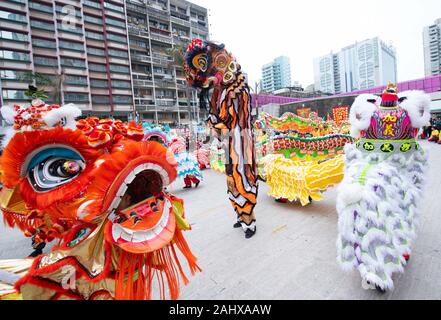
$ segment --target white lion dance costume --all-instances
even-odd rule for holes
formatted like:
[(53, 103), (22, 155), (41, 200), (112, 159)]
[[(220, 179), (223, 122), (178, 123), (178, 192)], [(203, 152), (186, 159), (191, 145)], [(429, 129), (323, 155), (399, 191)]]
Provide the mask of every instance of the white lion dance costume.
[(363, 289), (376, 289), (382, 292), (393, 289), (392, 273), (403, 272), (411, 253), (411, 243), (415, 238), (415, 230), (422, 193), (422, 189), (427, 158), (426, 152), (420, 147), (416, 140), (419, 129), (430, 120), (430, 98), (422, 91), (408, 91), (398, 94), (396, 85), (388, 85), (381, 97), (365, 94), (356, 99), (350, 111), (350, 120), (352, 127), (352, 136), (361, 138), (357, 143), (345, 146), (345, 177), (339, 189), (337, 201), (337, 209), (339, 216), (337, 245), (338, 249), (338, 261), (345, 271), (356, 269), (361, 273)]

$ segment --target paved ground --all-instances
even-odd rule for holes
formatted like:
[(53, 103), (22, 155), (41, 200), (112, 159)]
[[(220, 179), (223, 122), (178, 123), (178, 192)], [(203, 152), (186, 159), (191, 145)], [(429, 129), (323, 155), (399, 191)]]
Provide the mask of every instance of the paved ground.
[[(205, 170), (205, 180), (197, 190), (181, 190), (180, 182), (175, 184), (171, 190), (177, 195), (185, 199), (187, 216), (193, 227), (191, 232), (185, 233), (190, 245), (199, 259), (203, 272), (192, 278), (189, 285), (183, 289), (182, 299), (247, 299), (251, 300), (268, 299), (441, 299), (441, 211), (438, 204), (441, 188), (441, 146), (432, 144), (423, 143), (430, 148), (431, 157), (426, 196), (419, 232), (419, 237), (414, 245), (414, 253), (405, 274), (397, 276), (395, 280), (396, 286), (394, 291), (384, 295), (361, 289), (361, 282), (358, 272), (348, 273), (342, 272), (336, 262), (337, 215), (335, 209), (336, 190), (332, 189), (325, 194), (325, 200), (304, 208), (297, 204), (277, 204), (266, 194), (268, 190), (267, 186), (261, 182), (259, 200), (256, 210), (258, 221), (258, 231), (255, 237), (245, 241), (242, 231), (232, 229), (235, 218), (226, 196), (224, 175)], [(6, 229), (0, 226), (0, 258), (19, 258), (29, 253), (29, 240), (22, 237), (20, 233)]]

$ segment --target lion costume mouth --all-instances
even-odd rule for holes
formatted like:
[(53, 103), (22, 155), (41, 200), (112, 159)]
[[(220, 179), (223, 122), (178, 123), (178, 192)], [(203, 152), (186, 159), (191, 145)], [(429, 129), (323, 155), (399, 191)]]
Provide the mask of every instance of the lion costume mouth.
[[(176, 222), (174, 217), (172, 200), (162, 192), (163, 186), (167, 186), (170, 179), (166, 171), (161, 166), (150, 163), (140, 164), (126, 176), (123, 182), (119, 187), (115, 197), (109, 208), (110, 212), (108, 225), (106, 228), (106, 236), (107, 240), (121, 247), (126, 251), (133, 253), (140, 253), (151, 252), (160, 248), (171, 241), (175, 232)], [(131, 201), (129, 207), (125, 207), (124, 199), (128, 197)]]

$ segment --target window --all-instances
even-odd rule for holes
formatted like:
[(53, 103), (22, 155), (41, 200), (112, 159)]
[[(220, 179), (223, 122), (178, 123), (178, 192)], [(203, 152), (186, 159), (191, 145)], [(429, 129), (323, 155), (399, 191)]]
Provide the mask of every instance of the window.
[(66, 84), (73, 85), (82, 85), (86, 86), (87, 84), (87, 77), (82, 76), (70, 75), (66, 75), (64, 79), (64, 83)]
[(58, 30), (60, 31), (72, 33), (78, 34), (82, 34), (82, 28), (78, 27), (75, 26), (75, 24), (59, 23), (56, 25), (58, 26)]
[(8, 100), (22, 100), (27, 99), (27, 98), (24, 93), (24, 90), (2, 90), (2, 95), (3, 99)]
[(39, 20), (31, 20), (30, 25), (34, 28), (40, 29), (53, 31), (55, 30), (54, 25), (53, 23), (44, 22)]
[(108, 88), (108, 81), (106, 80), (101, 80), (91, 79), (90, 81), (90, 85), (91, 87), (100, 88)]
[[(66, 6), (67, 5), (61, 5), (57, 4), (56, 7), (56, 12), (62, 14), (62, 18), (68, 15), (71, 16), (73, 15), (79, 18), (81, 18), (81, 10), (70, 5)], [(73, 9), (75, 10), (72, 10)]]
[(60, 48), (69, 49), (73, 50), (78, 51), (84, 52), (84, 47), (82, 43), (72, 42), (61, 40), (59, 40), (59, 44)]
[(130, 96), (126, 96), (114, 95), (113, 98), (113, 102), (115, 103), (119, 103), (128, 104), (132, 103), (132, 97)]
[(32, 45), (35, 47), (47, 48), (51, 48), (55, 49), (56, 47), (56, 42), (54, 41), (44, 39), (34, 38), (33, 36), (32, 41)]
[(95, 24), (102, 25), (103, 23), (103, 22), (102, 18), (93, 17), (93, 16), (84, 15), (84, 21)]
[(103, 56), (105, 55), (105, 51), (102, 49), (100, 49), (92, 47), (87, 47), (87, 53), (91, 55)]
[(139, 40), (131, 39), (130, 41), (132, 46), (133, 45), (138, 46), (144, 48), (148, 48), (148, 46), (147, 42)]
[(107, 9), (123, 13), (124, 11), (123, 7), (121, 6), (116, 5), (106, 2), (104, 2), (104, 7)]
[(3, 79), (12, 80), (25, 81), (27, 80), (23, 80), (24, 76), (25, 76), (25, 72), (21, 71), (11, 70), (0, 70), (0, 78)]
[(123, 51), (111, 49), (109, 49), (108, 52), (109, 55), (115, 57), (117, 57), (128, 58), (128, 54), (127, 51)]
[(89, 38), (97, 40), (104, 40), (104, 39), (103, 35), (98, 33), (87, 31), (86, 32), (86, 38)]
[(7, 50), (0, 50), (0, 59), (14, 60), (23, 61), (30, 61), (30, 55), (27, 53), (16, 52)]
[(61, 58), (61, 64), (62, 66), (78, 68), (86, 68), (85, 61), (80, 59), (66, 58)]
[(25, 23), (27, 23), (26, 15), (14, 13), (8, 12), (9, 11), (0, 10), (0, 19), (4, 19), (16, 22)]
[(101, 9), (101, 7), (100, 3), (94, 2), (96, 1), (85, 0), (83, 3), (84, 5), (95, 8), (100, 9)]
[(118, 73), (129, 73), (129, 67), (120, 65), (115, 65), (111, 64), (109, 70), (110, 68), (110, 71)]
[(64, 97), (65, 102), (89, 102), (89, 96), (88, 94), (76, 93), (66, 93), (65, 92)]
[(29, 39), (28, 38), (27, 34), (18, 33), (14, 32), (0, 30), (0, 37), (1, 39), (10, 40), (16, 41), (25, 42)]
[(110, 102), (109, 96), (105, 96), (93, 95), (92, 98), (92, 102), (98, 104), (109, 104)]
[(29, 2), (29, 8), (40, 11), (47, 13), (53, 13), (53, 10), (51, 5), (47, 5), (36, 2)]
[(36, 65), (49, 66), (56, 67), (58, 64), (58, 60), (55, 58), (51, 58), (40, 56), (34, 56), (34, 64)]
[(106, 17), (105, 20), (106, 24), (113, 26), (120, 27), (120, 28), (124, 28), (126, 27), (126, 23), (123, 21), (110, 18)]
[(89, 66), (89, 70), (93, 71), (102, 72), (106, 72), (107, 70), (105, 65), (98, 64), (94, 63), (89, 63), (88, 66)]
[(126, 37), (118, 36), (114, 34), (110, 33), (108, 33), (107, 36), (108, 39), (114, 41), (123, 43), (127, 43), (127, 41)]
[(112, 80), (111, 83), (112, 87), (115, 88), (121, 88), (128, 89), (132, 86), (131, 85), (129, 81), (117, 80)]

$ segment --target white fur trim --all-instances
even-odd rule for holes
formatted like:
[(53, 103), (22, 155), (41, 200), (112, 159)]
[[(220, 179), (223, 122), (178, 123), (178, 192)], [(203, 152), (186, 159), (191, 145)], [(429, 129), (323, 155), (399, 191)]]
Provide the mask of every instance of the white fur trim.
[(430, 120), (430, 107), (431, 99), (429, 95), (422, 91), (414, 90), (409, 90), (411, 91), (406, 91), (399, 94), (399, 98), (407, 97), (407, 99), (402, 102), (400, 106), (407, 111), (412, 122), (412, 126), (416, 128), (420, 128), (428, 124)]
[(4, 136), (1, 143), (1, 147), (2, 149), (6, 148), (6, 147), (12, 138), (15, 134), (16, 132), (12, 126), (7, 126), (9, 127), (4, 127), (2, 133)]
[(76, 123), (75, 119), (81, 115), (81, 110), (73, 104), (68, 104), (57, 109), (54, 109), (46, 114), (43, 119), (49, 127), (53, 127), (64, 118), (65, 122), (66, 120), (64, 127), (71, 129), (76, 129)]
[[(351, 135), (357, 139), (360, 135), (360, 131), (365, 130), (369, 128), (371, 118), (377, 107), (379, 101), (379, 97), (371, 94), (362, 94), (356, 98), (350, 110), (349, 118), (351, 125)], [(370, 102), (367, 100), (375, 100), (375, 103)]]
[(12, 125), (14, 122), (15, 111), (13, 106), (9, 105), (5, 105), (0, 109), (2, 117), (5, 119), (8, 124)]

